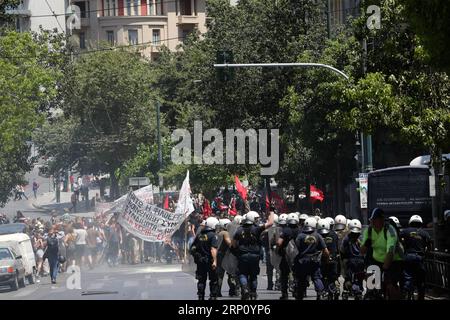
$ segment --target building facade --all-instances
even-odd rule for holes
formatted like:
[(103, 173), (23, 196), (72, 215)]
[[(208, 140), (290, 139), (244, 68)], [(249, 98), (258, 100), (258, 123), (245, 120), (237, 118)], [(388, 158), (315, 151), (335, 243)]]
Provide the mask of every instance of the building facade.
[(30, 31), (39, 32), (40, 28), (47, 30), (56, 30), (60, 33), (66, 33), (66, 23), (65, 12), (69, 4), (69, 0), (22, 0), (18, 7), (7, 10), (5, 12), (16, 16), (16, 30), (22, 32)]
[(96, 48), (101, 44), (115, 46), (130, 45), (140, 49), (147, 57), (156, 58), (162, 45), (164, 45), (174, 52), (190, 32), (197, 31), (201, 33), (206, 32), (205, 0), (86, 0), (71, 2), (80, 9), (80, 28), (76, 28), (69, 31), (73, 34), (73, 38), (80, 50)]

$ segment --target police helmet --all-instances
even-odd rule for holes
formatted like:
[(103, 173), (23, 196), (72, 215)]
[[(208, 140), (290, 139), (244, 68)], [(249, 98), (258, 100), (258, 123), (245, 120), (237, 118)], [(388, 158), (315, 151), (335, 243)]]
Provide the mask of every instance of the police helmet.
[(329, 233), (330, 229), (330, 225), (328, 220), (326, 219), (320, 219), (317, 223), (317, 228), (319, 233), (321, 234), (325, 234)]
[(252, 223), (256, 223), (260, 216), (259, 215), (256, 211), (250, 211), (245, 215), (247, 220), (251, 221)]
[(391, 221), (397, 226), (395, 227), (400, 228), (402, 227), (398, 218), (394, 216), (392, 216), (387, 219)]
[(314, 217), (317, 223), (320, 219), (320, 216), (316, 215)]
[(411, 223), (416, 223), (423, 224), (423, 220), (422, 220), (421, 216), (417, 215), (413, 215), (410, 219), (409, 221), (409, 225), (413, 224)]
[(335, 220), (335, 230), (339, 231), (344, 230), (347, 224), (347, 219), (342, 215), (337, 215), (334, 220)]
[(317, 222), (315, 218), (313, 217), (309, 217), (305, 220), (304, 224), (303, 231), (307, 232), (311, 232), (314, 231), (317, 225)]
[(217, 224), (219, 224), (219, 220), (217, 218), (213, 217), (210, 217), (206, 219), (206, 228), (210, 230), (214, 230), (215, 229)]
[(228, 224), (232, 222), (228, 219), (226, 218), (224, 219), (219, 219), (219, 226), (225, 229), (226, 229)]
[(450, 216), (450, 210), (445, 210), (444, 213), (444, 217), (446, 221)]
[(297, 214), (295, 213), (290, 213), (289, 215), (288, 213), (287, 219), (287, 223), (291, 225), (297, 225), (299, 223), (299, 219)]
[(242, 222), (243, 218), (241, 215), (236, 215), (233, 220), (233, 222), (239, 225)]
[(276, 214), (274, 214), (274, 223), (277, 224), (278, 224), (279, 220), (279, 216)]
[(332, 229), (332, 227), (333, 227), (335, 223), (333, 218), (330, 217), (326, 217), (325, 220), (327, 220), (330, 226), (330, 229)]
[(351, 233), (360, 233), (362, 228), (362, 226), (361, 222), (357, 219), (352, 219), (354, 220), (350, 220), (349, 227)]
[(303, 220), (303, 221), (307, 219), (308, 217), (308, 215), (306, 214), (300, 214), (299, 219), (299, 220)]
[(284, 213), (280, 215), (278, 220), (278, 224), (281, 225), (286, 225), (287, 223), (287, 221), (288, 215)]

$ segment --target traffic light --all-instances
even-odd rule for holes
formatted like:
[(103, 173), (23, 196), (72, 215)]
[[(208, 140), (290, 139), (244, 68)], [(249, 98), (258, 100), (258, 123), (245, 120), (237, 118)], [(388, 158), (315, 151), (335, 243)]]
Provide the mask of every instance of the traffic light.
[[(216, 60), (217, 64), (229, 64), (233, 63), (234, 59), (233, 58), (233, 52), (230, 50), (219, 50), (217, 53)], [(224, 82), (232, 80), (234, 77), (234, 70), (235, 69), (226, 67), (224, 68), (218, 68), (217, 71), (218, 80)]]

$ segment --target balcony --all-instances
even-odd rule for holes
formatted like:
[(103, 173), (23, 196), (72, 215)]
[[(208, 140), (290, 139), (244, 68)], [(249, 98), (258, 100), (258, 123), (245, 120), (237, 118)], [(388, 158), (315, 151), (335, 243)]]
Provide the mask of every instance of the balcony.
[(198, 16), (188, 15), (179, 15), (178, 18), (178, 25), (196, 24), (198, 24)]

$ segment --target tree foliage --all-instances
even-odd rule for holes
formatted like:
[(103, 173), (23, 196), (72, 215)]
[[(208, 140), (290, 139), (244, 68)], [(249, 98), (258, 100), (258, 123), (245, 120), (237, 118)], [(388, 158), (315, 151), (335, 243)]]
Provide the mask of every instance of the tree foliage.
[(57, 94), (57, 84), (61, 74), (58, 64), (61, 60), (61, 46), (60, 39), (48, 33), (40, 37), (34, 36), (29, 33), (18, 33), (11, 31), (7, 31), (0, 36), (0, 169), (0, 205), (4, 204), (15, 185), (24, 182), (23, 177), (33, 163), (33, 159), (29, 158), (30, 145), (32, 134), (36, 127), (42, 123), (45, 118), (42, 112)]

